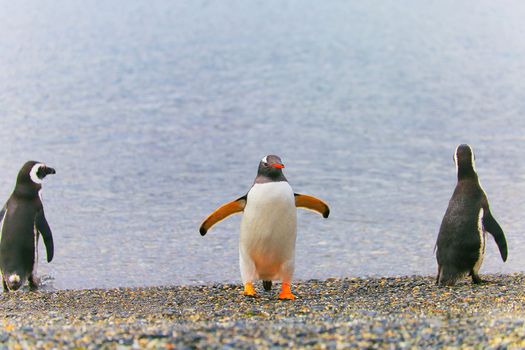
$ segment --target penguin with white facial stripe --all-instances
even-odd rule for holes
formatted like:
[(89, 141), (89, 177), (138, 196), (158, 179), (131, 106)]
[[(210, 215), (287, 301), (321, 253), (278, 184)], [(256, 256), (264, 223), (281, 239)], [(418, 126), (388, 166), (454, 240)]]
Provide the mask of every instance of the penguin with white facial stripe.
[(239, 253), (241, 274), (244, 286), (244, 295), (253, 297), (257, 295), (252, 282), (262, 278), (264, 287), (267, 291), (271, 289), (272, 280), (281, 280), (282, 284), (279, 299), (296, 299), (291, 290), (291, 282), (294, 271), (295, 251), (297, 225), (296, 208), (301, 207), (313, 210), (318, 212), (327, 218), (329, 214), (329, 206), (321, 200), (311, 196), (294, 193), (282, 171), (284, 167), (279, 157), (274, 155), (268, 155), (261, 160), (256, 178), (253, 185), (247, 194), (234, 201), (225, 204), (209, 215), (201, 224), (200, 232), (203, 237), (213, 225), (231, 215), (243, 211), (243, 217), (241, 223)]
[(0, 212), (0, 269), (4, 291), (17, 290), (28, 280), (30, 289), (34, 290), (38, 288), (38, 279), (36, 275), (36, 270), (38, 255), (38, 244), (39, 234), (42, 235), (44, 243), (46, 247), (47, 261), (51, 262), (54, 252), (52, 232), (45, 217), (40, 195), (43, 179), (48, 175), (56, 173), (54, 169), (49, 167), (42, 163), (28, 160), (23, 166), (18, 174), (14, 191)]
[(487, 197), (479, 182), (475, 167), (474, 154), (470, 145), (462, 144), (457, 147), (454, 158), (456, 164), (458, 181), (441, 224), (436, 245), (436, 255), (438, 266), (437, 285), (453, 285), (461, 278), (470, 273), (473, 283), (478, 284), (482, 282), (478, 274), (484, 257), (487, 231), (492, 234), (498, 246), (503, 261), (507, 260), (507, 244), (504, 233), (490, 211)]

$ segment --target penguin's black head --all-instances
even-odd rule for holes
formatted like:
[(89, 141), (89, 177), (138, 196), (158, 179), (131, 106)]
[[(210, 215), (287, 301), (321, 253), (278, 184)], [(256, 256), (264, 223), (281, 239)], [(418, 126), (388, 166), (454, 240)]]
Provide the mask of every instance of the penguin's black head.
[(454, 161), (456, 165), (458, 176), (458, 178), (474, 177), (476, 176), (475, 165), (475, 157), (472, 148), (467, 144), (460, 144), (456, 149), (454, 156)]
[(35, 161), (28, 161), (23, 165), (18, 174), (17, 181), (17, 185), (28, 184), (36, 185), (40, 186), (43, 180), (47, 175), (56, 173), (55, 169), (47, 166), (43, 163)]
[(286, 181), (282, 169), (285, 167), (281, 160), (279, 156), (273, 155), (266, 155), (260, 162), (257, 175), (256, 182), (281, 181)]

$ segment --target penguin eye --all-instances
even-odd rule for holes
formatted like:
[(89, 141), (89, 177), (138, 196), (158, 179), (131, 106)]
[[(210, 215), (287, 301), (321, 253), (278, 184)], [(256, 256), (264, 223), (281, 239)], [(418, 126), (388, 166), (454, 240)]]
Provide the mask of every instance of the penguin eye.
[(40, 166), (37, 171), (37, 174), (38, 178), (42, 179), (44, 176), (44, 172), (45, 168), (44, 166)]
[(263, 166), (268, 167), (268, 163), (265, 162), (264, 161)]

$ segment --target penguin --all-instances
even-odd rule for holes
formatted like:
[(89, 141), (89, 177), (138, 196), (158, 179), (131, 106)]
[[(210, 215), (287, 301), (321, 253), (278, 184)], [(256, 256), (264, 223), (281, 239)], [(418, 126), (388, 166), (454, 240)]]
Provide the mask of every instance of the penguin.
[(503, 231), (491, 213), (487, 196), (480, 184), (475, 167), (475, 158), (472, 148), (466, 144), (461, 144), (456, 149), (454, 156), (457, 172), (457, 184), (449, 203), (440, 227), (435, 249), (438, 266), (437, 284), (441, 286), (445, 285), (452, 286), (462, 277), (470, 275), (474, 284), (482, 283), (479, 272), (485, 254), (486, 236), (487, 231), (493, 235), (503, 261), (507, 260), (507, 242)]
[(297, 207), (304, 208), (318, 212), (326, 219), (331, 211), (325, 202), (315, 197), (302, 194), (294, 193), (283, 173), (284, 165), (279, 157), (275, 155), (267, 155), (260, 161), (256, 178), (250, 190), (243, 196), (221, 206), (210, 214), (202, 223), (199, 232), (203, 237), (213, 225), (236, 213), (242, 212), (243, 216), (241, 222), (239, 248), (239, 261), (245, 296), (254, 297), (258, 296), (253, 284), (256, 280), (263, 280), (264, 290), (271, 290), (272, 280), (281, 280), (281, 289), (279, 299), (294, 300), (295, 296), (291, 293), (291, 282), (294, 271), (296, 237), (297, 231)]
[(18, 174), (16, 184), (13, 192), (0, 212), (0, 270), (4, 291), (14, 291), (19, 289), (27, 279), (31, 290), (36, 290), (38, 286), (38, 279), (36, 275), (36, 271), (38, 256), (38, 244), (39, 234), (43, 237), (47, 255), (47, 261), (52, 262), (54, 250), (52, 233), (44, 214), (44, 210), (41, 198), (42, 180), (48, 175), (57, 173), (54, 169), (40, 162), (28, 161), (23, 165)]

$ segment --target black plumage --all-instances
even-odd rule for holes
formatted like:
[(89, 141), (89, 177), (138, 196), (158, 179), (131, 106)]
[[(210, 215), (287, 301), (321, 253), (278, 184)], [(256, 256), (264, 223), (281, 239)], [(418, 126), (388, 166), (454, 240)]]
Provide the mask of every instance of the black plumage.
[(38, 162), (30, 161), (25, 163), (19, 172), (14, 191), (0, 212), (0, 269), (4, 290), (18, 290), (27, 279), (31, 289), (37, 289), (37, 278), (35, 274), (35, 267), (37, 255), (37, 247), (39, 235), (41, 235), (45, 244), (48, 263), (52, 260), (54, 253), (54, 247), (52, 233), (44, 214), (44, 210), (39, 193), (41, 189), (41, 183), (44, 177), (50, 174), (55, 174), (55, 170)]
[(485, 232), (491, 233), (494, 237), (504, 262), (507, 258), (507, 245), (504, 233), (498, 223), (491, 214), (487, 197), (479, 182), (474, 165), (474, 153), (469, 145), (463, 144), (457, 147), (454, 158), (457, 166), (458, 181), (441, 224), (436, 245), (436, 255), (438, 266), (437, 284), (442, 285), (453, 285), (463, 276), (470, 274), (474, 283), (481, 283), (478, 273), (485, 251)]

